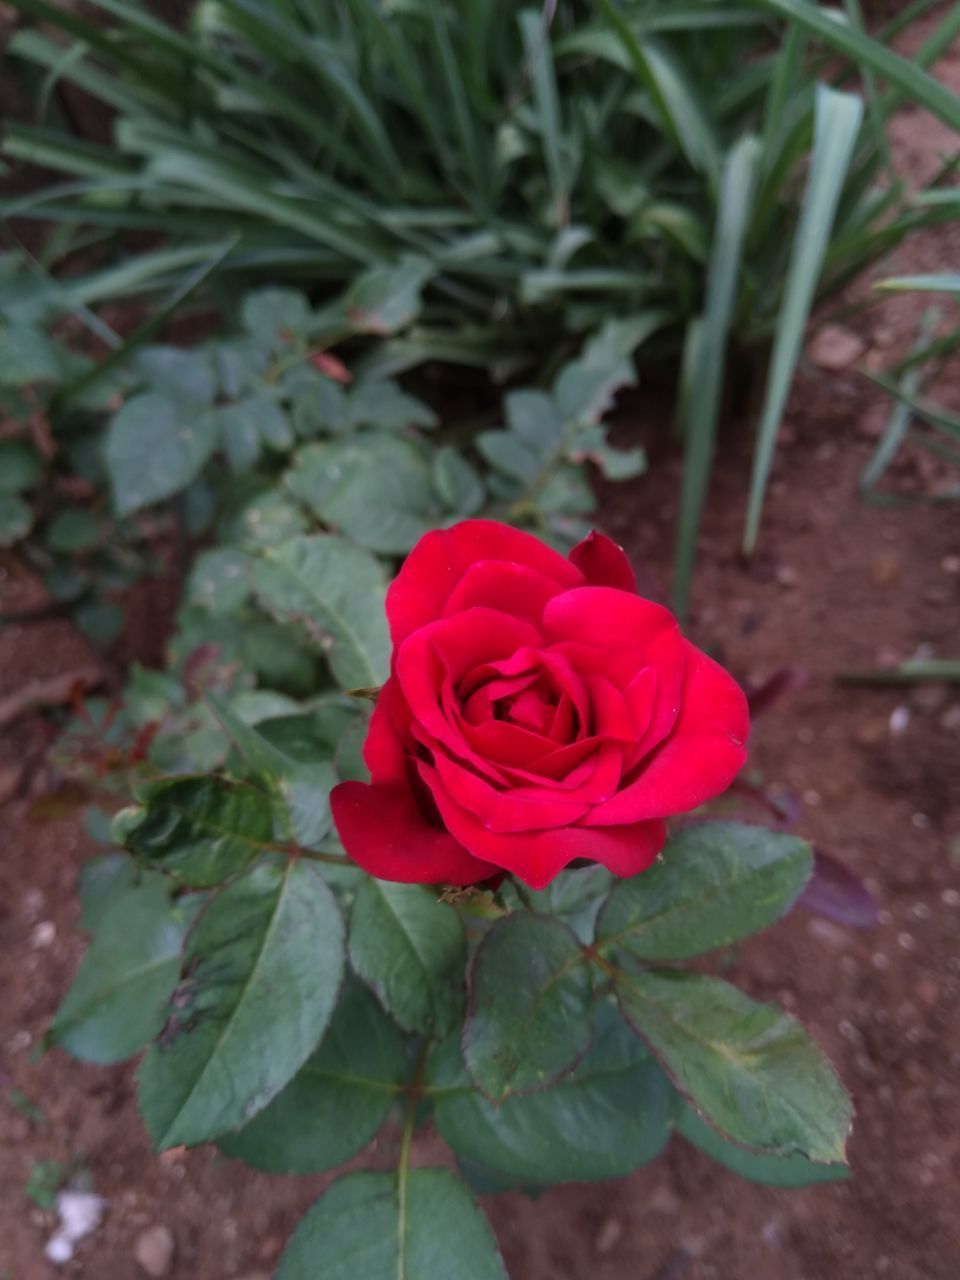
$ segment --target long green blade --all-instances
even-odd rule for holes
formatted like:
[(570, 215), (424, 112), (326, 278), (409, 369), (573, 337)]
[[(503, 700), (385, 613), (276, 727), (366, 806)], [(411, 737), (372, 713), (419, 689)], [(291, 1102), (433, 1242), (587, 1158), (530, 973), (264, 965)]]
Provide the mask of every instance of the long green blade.
[(750, 0), (754, 5), (764, 11), (797, 24), (823, 40), (828, 46), (850, 58), (860, 66), (867, 67), (904, 92), (911, 102), (926, 109), (956, 130), (960, 130), (960, 97), (912, 62), (901, 57), (875, 40), (830, 16), (826, 10), (808, 0)]
[(718, 211), (708, 272), (704, 313), (698, 327), (695, 352), (692, 358), (690, 391), (684, 398), (680, 426), (685, 442), (685, 451), (674, 578), (674, 608), (682, 618), (687, 606), (704, 501), (715, 448), (715, 438), (723, 386), (723, 375), (730, 324), (736, 300), (744, 235), (749, 223), (761, 151), (756, 136), (742, 138), (730, 151), (723, 170)]
[(755, 547), (780, 422), (796, 365), (830, 237), (830, 233), (863, 116), (861, 98), (820, 85), (817, 90), (813, 150), (798, 228), (792, 247), (787, 280), (779, 313), (754, 458), (743, 548), (748, 555)]

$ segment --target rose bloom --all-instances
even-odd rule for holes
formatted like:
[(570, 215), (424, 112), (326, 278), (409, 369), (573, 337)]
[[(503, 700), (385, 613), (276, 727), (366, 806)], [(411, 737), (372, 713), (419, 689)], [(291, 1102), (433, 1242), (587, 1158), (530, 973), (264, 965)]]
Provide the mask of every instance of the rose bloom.
[(384, 880), (466, 886), (508, 871), (537, 890), (575, 859), (592, 859), (619, 876), (632, 876), (650, 865), (665, 842), (665, 818), (693, 809), (725, 790), (744, 763), (749, 721), (745, 695), (730, 675), (683, 637), (670, 611), (638, 595), (634, 576), (623, 550), (602, 534), (592, 533), (565, 558), (532, 536), (495, 521), (471, 520), (425, 535), (413, 549), (387, 593), (386, 607), (393, 644), (391, 675), (379, 693), (363, 751), (372, 782), (343, 782), (331, 794), (333, 816), (344, 847), (364, 870)]

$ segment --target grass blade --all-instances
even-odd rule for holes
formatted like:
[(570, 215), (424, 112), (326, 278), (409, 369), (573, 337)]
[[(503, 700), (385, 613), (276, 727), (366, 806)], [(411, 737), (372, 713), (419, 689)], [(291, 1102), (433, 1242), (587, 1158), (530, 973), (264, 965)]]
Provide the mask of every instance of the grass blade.
[(797, 24), (824, 41), (829, 47), (848, 57), (859, 66), (869, 68), (905, 94), (911, 102), (926, 109), (956, 130), (960, 130), (960, 97), (912, 62), (905, 59), (871, 38), (832, 17), (823, 9), (808, 0), (752, 0), (753, 4), (764, 11)]
[(687, 606), (704, 501), (712, 465), (723, 384), (723, 375), (729, 331), (736, 300), (743, 243), (750, 216), (761, 152), (757, 138), (748, 135), (732, 148), (723, 169), (715, 231), (709, 264), (703, 316), (691, 341), (690, 376), (683, 400), (681, 428), (685, 441), (685, 450), (673, 590), (675, 612), (683, 618)]
[(544, 157), (554, 198), (554, 212), (557, 225), (565, 225), (568, 220), (567, 184), (561, 138), (561, 118), (555, 73), (550, 44), (550, 35), (545, 14), (525, 9), (519, 17), (525, 55), (530, 71)]
[(813, 152), (796, 235), (791, 250), (790, 264), (778, 319), (754, 457), (743, 548), (748, 555), (755, 546), (778, 431), (830, 237), (831, 228), (864, 113), (861, 98), (820, 85), (817, 90)]
[(894, 292), (914, 291), (937, 292), (952, 294), (960, 294), (960, 273), (940, 273), (938, 274), (910, 275), (890, 278), (877, 283), (874, 287), (882, 290)]

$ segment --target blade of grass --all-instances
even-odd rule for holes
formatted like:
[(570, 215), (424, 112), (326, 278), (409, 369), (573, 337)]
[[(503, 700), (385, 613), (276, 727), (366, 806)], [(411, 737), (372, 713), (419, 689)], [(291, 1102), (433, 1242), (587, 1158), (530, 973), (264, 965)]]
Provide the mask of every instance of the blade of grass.
[(875, 284), (875, 288), (892, 292), (917, 291), (946, 293), (951, 295), (960, 294), (960, 273), (940, 273), (938, 274), (911, 275), (888, 278)]
[[(918, 364), (909, 368), (897, 382), (900, 393), (895, 400), (887, 425), (868, 464), (861, 475), (859, 486), (861, 493), (873, 489), (882, 477), (907, 436), (914, 414), (909, 404), (902, 398), (904, 394), (913, 398), (920, 389), (921, 369)], [(918, 335), (912, 347), (912, 355), (926, 348), (939, 320), (939, 313), (936, 308), (930, 308), (922, 318)]]
[(916, 416), (952, 438), (960, 439), (960, 417), (948, 413), (936, 406), (931, 405), (917, 395), (910, 392), (905, 385), (904, 380), (898, 383), (882, 375), (867, 373), (867, 377), (890, 394), (903, 402)]
[(721, 165), (719, 147), (709, 118), (698, 102), (692, 87), (687, 82), (679, 66), (662, 47), (649, 40), (637, 40), (614, 0), (601, 0), (601, 7), (611, 26), (620, 39), (638, 79), (650, 96), (666, 133), (694, 168), (716, 183)]
[(525, 54), (530, 73), (542, 147), (553, 196), (556, 225), (565, 225), (568, 221), (568, 193), (561, 137), (561, 115), (550, 43), (549, 27), (544, 13), (524, 9), (519, 16), (519, 21)]
[(895, 668), (880, 668), (872, 670), (840, 672), (835, 677), (838, 683), (846, 685), (875, 685), (908, 684), (926, 681), (949, 682), (960, 682), (960, 660), (952, 659), (915, 659), (905, 661)]
[(807, 0), (750, 0), (757, 8), (801, 26), (836, 51), (848, 57), (859, 67), (867, 67), (899, 89), (915, 104), (924, 108), (955, 129), (960, 130), (960, 97), (912, 62), (901, 57), (882, 44), (832, 17), (823, 9)]
[(75, 379), (59, 388), (53, 399), (54, 407), (67, 404), (79, 394), (87, 390), (124, 362), (145, 342), (161, 329), (180, 306), (214, 271), (239, 241), (239, 235), (214, 248), (207, 261), (203, 262), (174, 289), (166, 301), (142, 324), (123, 341), (122, 345), (111, 352), (108, 356)]
[(703, 317), (693, 342), (688, 393), (684, 395), (682, 429), (685, 447), (673, 589), (674, 609), (681, 618), (685, 616), (696, 553), (697, 540), (712, 462), (723, 387), (723, 376), (730, 326), (736, 300), (742, 249), (751, 211), (761, 153), (757, 137), (747, 136), (733, 146), (723, 167), (716, 223), (708, 270)]
[(748, 555), (755, 547), (776, 439), (829, 240), (834, 217), (862, 119), (863, 105), (858, 97), (821, 86), (817, 89), (813, 151), (797, 231), (792, 245), (790, 263), (778, 319), (753, 463), (743, 548)]

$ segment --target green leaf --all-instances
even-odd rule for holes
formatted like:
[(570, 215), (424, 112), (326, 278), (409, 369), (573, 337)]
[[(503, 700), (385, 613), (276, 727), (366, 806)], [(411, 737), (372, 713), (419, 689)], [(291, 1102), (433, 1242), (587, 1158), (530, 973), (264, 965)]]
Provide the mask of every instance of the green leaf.
[(209, 358), (204, 350), (186, 350), (172, 346), (158, 345), (145, 348), (135, 355), (134, 367), (144, 382), (152, 389), (167, 397), (184, 402), (188, 406), (208, 406), (214, 401), (217, 388), (213, 368)]
[(690, 1107), (683, 1103), (676, 1121), (676, 1131), (717, 1162), (750, 1181), (777, 1187), (802, 1187), (824, 1182), (847, 1180), (850, 1175), (847, 1165), (814, 1163), (801, 1154), (777, 1156), (759, 1154), (728, 1142)]
[(508, 1280), (490, 1226), (461, 1181), (445, 1168), (416, 1169), (406, 1175), (401, 1194), (396, 1174), (363, 1172), (343, 1175), (301, 1220), (280, 1261), (275, 1280), (382, 1280)]
[(305, 336), (311, 323), (312, 314), (306, 298), (300, 291), (284, 288), (267, 288), (246, 294), (241, 309), (241, 317), (244, 328), (258, 341), (276, 350), (290, 350), (294, 341)]
[(507, 394), (504, 401), (506, 420), (511, 432), (515, 433), (537, 455), (548, 455), (560, 445), (564, 431), (564, 419), (553, 397), (544, 392), (530, 389), (520, 389)]
[(125, 828), (125, 846), (135, 855), (168, 872), (187, 885), (198, 888), (213, 887), (243, 870), (268, 848), (274, 831), (269, 798), (254, 786), (214, 776), (170, 778), (138, 787), (137, 798), (144, 807), (138, 818), (131, 816)]
[(91, 913), (88, 880), (84, 924), (94, 923), (95, 931), (72, 984), (55, 1017), (49, 1037), (79, 1059), (108, 1064), (128, 1058), (144, 1047), (163, 1027), (167, 1002), (176, 984), (185, 932), (191, 914), (186, 908), (170, 901), (169, 884), (151, 875), (138, 884), (126, 882), (127, 872), (119, 872)]
[(486, 495), (483, 483), (475, 468), (451, 445), (442, 445), (432, 452), (432, 477), (435, 490), (446, 508), (462, 518), (477, 514), (483, 507)]
[[(819, 84), (816, 93), (814, 143), (798, 227), (792, 244), (789, 267), (778, 317), (754, 455), (743, 548), (748, 555), (755, 547), (769, 473), (772, 466), (777, 434), (810, 314), (832, 228), (862, 120), (864, 104), (858, 95), (839, 92)], [(840, 29), (840, 24), (828, 21), (828, 25)]]
[(347, 984), (320, 1047), (273, 1101), (242, 1130), (219, 1141), (223, 1152), (264, 1171), (309, 1173), (331, 1168), (353, 1157), (375, 1136), (394, 1102), (406, 1069), (401, 1035), (370, 994), (357, 982)]
[(40, 382), (58, 382), (62, 372), (60, 351), (54, 342), (41, 332), (25, 325), (0, 326), (0, 387), (18, 387)]
[[(99, 922), (116, 898), (126, 893), (142, 880), (155, 879), (159, 884), (163, 883), (161, 877), (149, 872), (141, 873), (132, 858), (125, 853), (112, 852), (92, 859), (85, 864), (81, 873), (79, 888), (81, 911), (79, 926), (83, 931), (94, 932), (99, 926)], [(110, 819), (99, 810), (88, 810), (85, 816), (85, 827), (89, 830), (89, 822), (92, 814), (98, 814), (106, 824), (105, 830), (101, 827), (96, 838), (103, 843), (110, 843)], [(169, 895), (169, 884), (164, 891)]]
[(472, 1088), (463, 1072), (459, 1043), (452, 1040), (434, 1053), (428, 1090), (435, 1098), (435, 1121), (441, 1135), (459, 1156), (496, 1173), (527, 1182), (548, 1184), (623, 1176), (655, 1157), (668, 1142), (675, 1094), (657, 1064), (608, 1003), (598, 1007), (594, 1046), (571, 1074), (548, 1089), (526, 1097), (512, 1097), (495, 1106)]
[(234, 473), (241, 473), (252, 468), (259, 458), (264, 446), (277, 451), (289, 450), (294, 445), (294, 433), (287, 416), (274, 399), (259, 391), (247, 395), (235, 403), (221, 406), (217, 412), (221, 442)]
[(236, 543), (251, 548), (257, 547), (261, 548), (274, 547), (306, 531), (309, 523), (301, 509), (278, 492), (271, 490), (255, 495), (227, 515), (221, 524), (219, 532), (223, 541)]
[(24, 440), (0, 440), (0, 494), (13, 494), (32, 489), (38, 482), (42, 473), (42, 464), (40, 456), (32, 446)]
[(217, 445), (218, 435), (216, 416), (209, 412), (191, 413), (174, 400), (155, 392), (147, 392), (129, 399), (109, 423), (105, 447), (105, 455), (116, 514), (124, 516), (180, 492), (195, 478)]
[(94, 513), (82, 507), (66, 507), (60, 509), (47, 527), (45, 535), (45, 543), (51, 551), (65, 553), (77, 553), (91, 550), (100, 542), (102, 534), (102, 524)]
[(291, 840), (308, 849), (318, 848), (328, 834), (331, 824), (329, 794), (336, 779), (331, 759), (332, 747), (324, 742), (301, 743), (305, 750), (289, 749), (289, 742), (277, 747), (270, 739), (269, 721), (255, 729), (244, 722), (221, 696), (208, 692), (207, 698), (220, 721), (259, 781), (266, 785), (275, 797), (273, 827), (275, 836), (284, 842)]
[(464, 1057), (471, 1079), (485, 1095), (497, 1103), (511, 1093), (526, 1093), (547, 1087), (575, 1065), (588, 1048), (591, 1037), (589, 1013), (591, 980), (581, 944), (571, 930), (556, 919), (519, 911), (496, 923), (483, 939), (474, 956), (469, 975), (469, 1011), (463, 1034)]
[(349, 425), (346, 394), (341, 386), (325, 376), (318, 374), (308, 366), (297, 366), (290, 370), (285, 380), (285, 388), (293, 397), (291, 416), (296, 433), (299, 437), (314, 437), (320, 435), (338, 434), (346, 431)]
[(343, 928), (333, 895), (314, 866), (304, 860), (286, 861), (263, 860), (219, 894), (201, 915), (189, 938), (184, 960), (184, 978), (172, 1000), (169, 1019), (160, 1042), (151, 1049), (139, 1071), (139, 1104), (151, 1136), (158, 1149), (202, 1142), (242, 1126), (275, 1097), (314, 1051), (334, 1011), (343, 968)]
[(385, 1008), (405, 1030), (438, 1035), (446, 1034), (462, 1017), (466, 946), (461, 919), (453, 908), (436, 900), (436, 896), (424, 886), (385, 882), (370, 878), (364, 882), (354, 901), (349, 924), (349, 956), (355, 972), (375, 991)]
[(429, 463), (423, 450), (410, 440), (387, 434), (358, 433), (347, 440), (312, 444), (300, 450), (284, 480), (288, 490), (326, 524), (337, 528), (362, 546), (386, 555), (402, 554), (436, 524), (441, 511), (432, 487)]
[(396, 267), (376, 267), (364, 273), (357, 279), (344, 296), (343, 305), (350, 323), (360, 332), (382, 335), (392, 334), (406, 327), (418, 315), (421, 304), (421, 290), (433, 272), (427, 260), (407, 255)]
[(620, 969), (614, 983), (625, 1019), (651, 1046), (675, 1084), (716, 1128), (730, 1139), (771, 1154), (799, 1153), (816, 1162), (842, 1162), (852, 1114), (851, 1102), (826, 1058), (800, 1025), (772, 1004), (759, 1004), (722, 980), (693, 972), (631, 969)]
[(384, 610), (386, 586), (382, 570), (372, 556), (342, 539), (327, 534), (296, 538), (266, 552), (253, 566), (253, 587), (262, 605), (281, 623), (297, 622), (326, 654), (335, 679), (346, 689), (380, 685), (387, 676), (389, 659), (389, 641)]
[(422, 401), (404, 391), (395, 381), (381, 378), (364, 378), (349, 392), (347, 410), (350, 425), (354, 427), (367, 426), (388, 431), (399, 431), (413, 427), (430, 429), (438, 425), (438, 419), (432, 409)]
[(33, 513), (27, 503), (17, 496), (0, 493), (0, 547), (10, 547), (28, 535), (33, 525)]
[(219, 547), (200, 554), (194, 562), (186, 587), (186, 599), (216, 615), (233, 614), (244, 605), (252, 593), (251, 568), (251, 557), (245, 552), (227, 547)]
[(639, 877), (617, 881), (599, 916), (596, 938), (597, 946), (623, 948), (640, 959), (661, 961), (686, 959), (734, 942), (770, 925), (792, 906), (812, 874), (813, 864), (810, 846), (794, 836), (736, 822), (708, 822), (684, 828), (670, 839), (660, 859)]
[(79, 602), (73, 610), (73, 620), (79, 629), (96, 648), (106, 648), (118, 637), (124, 626), (125, 614), (122, 606), (114, 601), (98, 598)]
[[(619, 882), (602, 866), (595, 864), (587, 867), (563, 871), (543, 890), (524, 890), (532, 910), (544, 916), (556, 916), (566, 923), (584, 944), (592, 944), (598, 912), (614, 884)], [(504, 893), (510, 892), (511, 886), (509, 880), (502, 888)]]
[(481, 431), (474, 440), (475, 446), (488, 463), (496, 469), (526, 485), (531, 485), (536, 481), (548, 459), (536, 452), (524, 441), (510, 431)]

